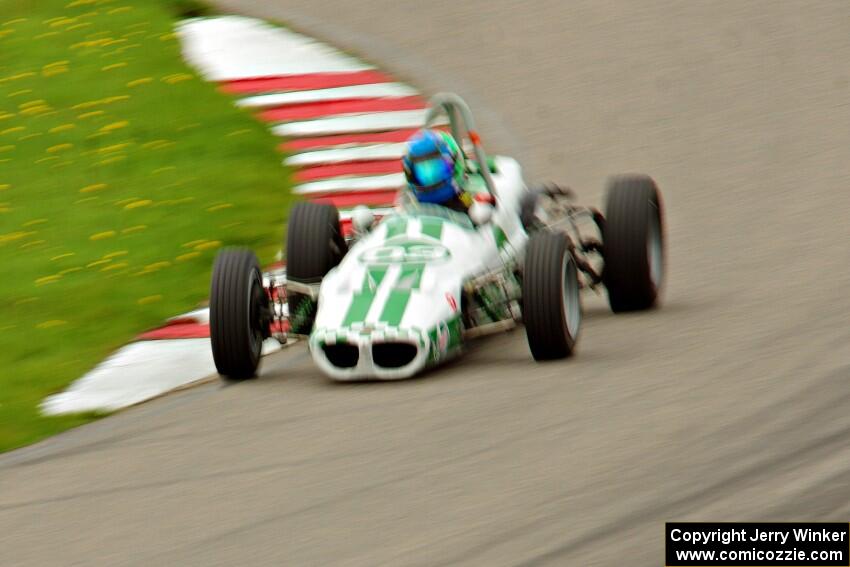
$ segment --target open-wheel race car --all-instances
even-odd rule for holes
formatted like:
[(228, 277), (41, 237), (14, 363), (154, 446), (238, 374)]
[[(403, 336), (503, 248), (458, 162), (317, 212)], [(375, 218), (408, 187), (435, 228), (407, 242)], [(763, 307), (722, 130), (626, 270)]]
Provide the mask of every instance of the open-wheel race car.
[(517, 161), (508, 157), (485, 155), (468, 107), (458, 95), (443, 93), (432, 98), (425, 126), (447, 119), (453, 137), (463, 143), (468, 179), (490, 198), (462, 213), (437, 205), (419, 203), (403, 189), (393, 211), (377, 221), (367, 208), (354, 211), (352, 235), (342, 232), (338, 211), (333, 206), (308, 202), (297, 203), (290, 213), (286, 243), (286, 276), (263, 274), (252, 251), (226, 248), (217, 256), (212, 275), (210, 318), (212, 350), (218, 373), (230, 380), (255, 377), (264, 341), (273, 337), (284, 344), (294, 336), (306, 337), (314, 363), (333, 380), (403, 379), (458, 355), (468, 340), (523, 324), (532, 356), (537, 361), (566, 358), (574, 352), (582, 318), (580, 290), (604, 286), (613, 312), (647, 309), (657, 304), (664, 275), (664, 228), (661, 196), (654, 181), (646, 175), (620, 175), (609, 180), (604, 211), (574, 205), (571, 190), (553, 184), (529, 190)]

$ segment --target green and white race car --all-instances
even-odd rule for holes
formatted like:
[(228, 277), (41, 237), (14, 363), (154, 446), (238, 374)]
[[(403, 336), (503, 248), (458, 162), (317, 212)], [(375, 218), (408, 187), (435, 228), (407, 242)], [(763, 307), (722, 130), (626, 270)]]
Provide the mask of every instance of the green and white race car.
[(447, 117), (454, 138), (463, 141), (469, 164), (469, 180), (491, 197), (489, 206), (473, 207), (467, 215), (436, 205), (421, 204), (403, 192), (393, 212), (377, 222), (367, 208), (354, 212), (354, 236), (345, 238), (336, 208), (309, 202), (297, 204), (290, 213), (286, 246), (286, 276), (261, 273), (254, 253), (241, 249), (224, 249), (215, 261), (210, 302), (211, 341), (216, 367), (222, 376), (235, 381), (256, 375), (264, 339), (275, 338), (285, 344), (293, 335), (306, 337), (315, 364), (330, 378), (341, 381), (405, 379), (462, 353), (466, 340), (523, 324), (534, 360), (562, 359), (573, 354), (581, 324), (581, 288), (605, 286), (611, 308), (617, 312), (655, 307), (664, 278), (664, 228), (661, 196), (652, 178), (642, 175), (616, 176), (609, 181), (604, 215), (596, 209), (573, 205), (571, 191), (552, 184), (531, 191), (524, 182), (520, 165), (510, 157), (487, 157), (480, 143), (469, 108), (459, 96), (445, 93), (432, 98), (426, 126)]

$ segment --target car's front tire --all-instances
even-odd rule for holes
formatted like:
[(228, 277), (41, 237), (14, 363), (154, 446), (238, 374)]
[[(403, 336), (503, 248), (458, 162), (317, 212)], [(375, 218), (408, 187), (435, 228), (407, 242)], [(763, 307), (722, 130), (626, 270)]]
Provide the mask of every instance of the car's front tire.
[(538, 361), (566, 358), (574, 352), (582, 317), (577, 266), (569, 245), (568, 235), (556, 232), (541, 231), (534, 234), (529, 241), (526, 252), (522, 286), (522, 313), (528, 342), (533, 358)]
[(621, 312), (648, 309), (657, 304), (664, 277), (665, 267), (665, 247), (662, 200), (656, 184), (653, 179), (645, 175), (623, 175), (611, 179), (608, 185), (605, 212), (605, 227), (603, 235), (604, 266), (603, 277), (612, 311)]
[(212, 278), (210, 300), (210, 332), (213, 357), (218, 373), (231, 380), (243, 380), (255, 376), (260, 360), (263, 340), (268, 336), (269, 324), (269, 301), (262, 283), (262, 277), (257, 259), (252, 251), (241, 249), (226, 249), (219, 253), (215, 261)]

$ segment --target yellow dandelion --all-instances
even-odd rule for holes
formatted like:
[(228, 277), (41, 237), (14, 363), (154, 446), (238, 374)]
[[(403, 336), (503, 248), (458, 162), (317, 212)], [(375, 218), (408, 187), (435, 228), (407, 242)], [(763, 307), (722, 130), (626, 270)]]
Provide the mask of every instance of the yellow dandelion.
[(70, 130), (76, 128), (75, 124), (67, 123), (68, 124), (63, 124), (50, 129), (49, 132), (52, 133), (58, 133)]
[(197, 257), (201, 255), (201, 253), (199, 252), (188, 252), (190, 253), (183, 254), (176, 257), (176, 261), (181, 262), (189, 260)]
[(224, 204), (220, 204), (212, 206), (206, 209), (209, 212), (213, 212), (225, 209), (231, 208), (235, 205), (228, 203), (222, 203)]
[(64, 253), (50, 258), (51, 261), (55, 261), (66, 258), (70, 257), (75, 256), (75, 253), (71, 252), (67, 252), (69, 253)]
[(23, 136), (18, 139), (20, 141), (24, 141), (42, 136), (43, 134), (38, 132), (34, 132)]
[(121, 62), (117, 63), (111, 64), (104, 66), (101, 70), (103, 71), (107, 71), (119, 68), (122, 68), (127, 66), (127, 62)]
[(98, 111), (93, 111), (85, 113), (82, 114), (77, 117), (80, 119), (85, 119), (106, 114), (101, 110), (96, 110)]
[(74, 201), (74, 204), (83, 204), (89, 202), (94, 201), (99, 199), (99, 197), (95, 196), (90, 196), (92, 197), (88, 197)]
[(126, 250), (122, 250), (118, 251), (115, 251), (104, 255), (103, 258), (108, 259), (127, 255), (129, 252)]
[(8, 213), (12, 211), (13, 210), (9, 205), (8, 203), (0, 203), (0, 213)]
[(76, 22), (76, 18), (71, 18), (62, 16), (60, 17), (56, 17), (43, 21), (51, 27), (59, 27), (70, 24)]
[(123, 161), (128, 157), (124, 155), (116, 155), (96, 162), (96, 165), (103, 166), (118, 162)]
[(66, 325), (68, 321), (60, 320), (50, 320), (42, 322), (36, 325), (37, 328), (42, 329), (48, 329)]
[(200, 251), (215, 249), (221, 246), (222, 243), (219, 241), (210, 241), (199, 244), (194, 247), (195, 250)]
[(8, 94), (8, 98), (11, 98), (23, 95), (32, 93), (32, 89), (23, 89)]
[(15, 145), (2, 145), (4, 146), (0, 146), (0, 153), (11, 151), (15, 149)]
[(138, 305), (146, 305), (154, 303), (162, 300), (163, 296), (158, 294), (154, 295), (143, 297), (137, 300)]
[(173, 39), (176, 37), (174, 33), (167, 33), (159, 36), (160, 41), (168, 41)]
[(128, 121), (120, 121), (111, 123), (100, 128), (100, 132), (109, 132), (125, 128), (130, 125)]
[(80, 193), (88, 193), (102, 190), (108, 188), (108, 185), (104, 183), (98, 183), (96, 184), (89, 185), (79, 190)]
[(126, 262), (118, 262), (104, 267), (99, 271), (103, 272), (112, 271), (120, 269), (126, 268), (130, 265)]
[(16, 19), (9, 20), (1, 24), (5, 27), (10, 27), (15, 25), (19, 23), (23, 23), (27, 21), (29, 21), (25, 18), (14, 18)]
[(204, 239), (199, 239), (201, 240), (195, 240), (182, 244), (181, 246), (185, 248), (192, 248), (198, 245), (203, 243), (208, 242), (208, 241)]
[(144, 266), (144, 270), (150, 271), (154, 271), (165, 268), (170, 267), (171, 263), (168, 261), (161, 261), (157, 262)]
[(21, 249), (25, 249), (41, 245), (46, 243), (46, 240), (36, 240), (21, 245), (20, 247)]
[(96, 4), (100, 0), (75, 0), (66, 5), (66, 8), (70, 8), (88, 5)]
[(10, 189), (12, 186), (9, 184), (0, 184), (0, 191), (4, 191)]
[(4, 135), (18, 132), (23, 131), (26, 129), (24, 126), (15, 126), (17, 127), (13, 127), (0, 131), (0, 135)]
[(21, 110), (20, 113), (25, 116), (35, 116), (39, 115), (52, 114), (51, 108), (46, 105), (39, 105), (35, 106), (29, 106)]
[(65, 269), (60, 271), (59, 274), (63, 276), (72, 273), (80, 271), (82, 271), (82, 267), (70, 267), (72, 268)]
[(147, 229), (147, 225), (137, 225), (121, 230), (122, 234), (130, 234), (142, 231)]
[(52, 275), (39, 278), (35, 280), (35, 284), (38, 286), (46, 285), (52, 283), (54, 283), (60, 279), (61, 279), (61, 275), (55, 274), (57, 275)]
[(115, 152), (120, 151), (132, 145), (130, 144), (132, 143), (126, 142), (124, 143), (120, 143), (102, 147), (95, 151), (95, 153), (111, 153)]
[(87, 264), (86, 267), (89, 268), (100, 266), (111, 263), (111, 259), (100, 259)]
[(59, 35), (59, 32), (55, 31), (48, 31), (34, 36), (34, 39), (42, 39)]
[(153, 140), (155, 141), (147, 142), (141, 146), (146, 149), (162, 149), (174, 145), (174, 141), (162, 140)]
[(128, 82), (126, 86), (131, 88), (134, 87), (150, 83), (154, 80), (150, 77), (144, 77), (146, 78), (142, 78)]
[(74, 147), (72, 143), (63, 143), (59, 144), (49, 147), (47, 150), (48, 153), (55, 153), (71, 149)]
[(124, 209), (134, 209), (149, 206), (154, 202), (151, 200), (138, 200), (133, 202), (129, 203), (124, 206)]
[(111, 9), (107, 11), (107, 14), (110, 15), (127, 12), (132, 10), (133, 8), (130, 6), (121, 6), (123, 7), (118, 7)]
[(42, 71), (42, 76), (48, 77), (59, 74), (64, 73), (69, 71), (68, 65), (70, 61), (58, 61), (43, 66)]
[(0, 245), (20, 240), (37, 233), (30, 231), (15, 231), (17, 232), (8, 233), (0, 236)]
[(28, 297), (16, 301), (14, 305), (17, 306), (26, 304), (36, 302), (39, 300), (37, 297)]
[(44, 218), (37, 218), (39, 219), (34, 219), (26, 222), (22, 225), (26, 227), (33, 226), (43, 224), (48, 222), (48, 219)]
[(24, 72), (0, 79), (0, 82), (10, 82), (19, 80), (35, 76), (37, 73), (29, 71), (28, 72)]
[(161, 80), (162, 81), (168, 84), (175, 84), (189, 80), (190, 80), (194, 77), (192, 75), (185, 73), (177, 73), (163, 76)]
[(36, 160), (35, 161), (34, 163), (38, 164), (52, 161), (56, 161), (60, 159), (59, 157), (55, 156), (47, 156)]
[(105, 231), (93, 234), (88, 239), (94, 241), (106, 239), (116, 236), (116, 232), (112, 230), (108, 230), (110, 231)]
[(15, 114), (0, 111), (0, 120), (3, 120), (11, 118), (15, 116)]

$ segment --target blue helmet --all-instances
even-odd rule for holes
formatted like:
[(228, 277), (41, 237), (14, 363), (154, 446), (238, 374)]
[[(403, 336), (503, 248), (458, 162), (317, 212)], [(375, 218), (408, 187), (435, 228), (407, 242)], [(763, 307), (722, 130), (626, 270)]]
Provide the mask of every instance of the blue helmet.
[(461, 193), (463, 177), (465, 175), (463, 157), (459, 147), (452, 136), (445, 132), (426, 129), (419, 131), (409, 139), (407, 150), (402, 160), (404, 171), (409, 187), (420, 202), (427, 203), (444, 204)]

